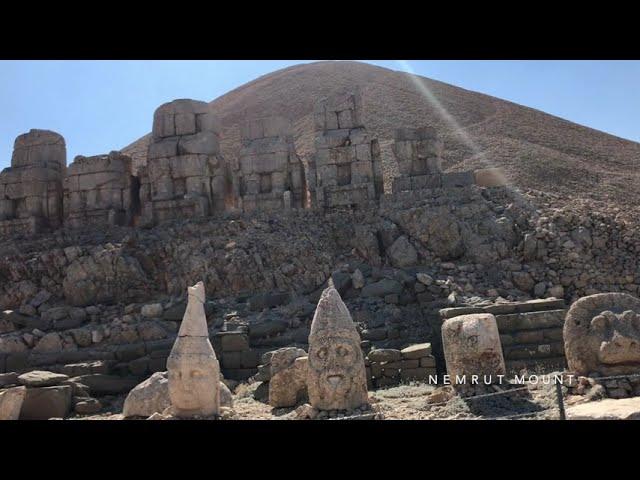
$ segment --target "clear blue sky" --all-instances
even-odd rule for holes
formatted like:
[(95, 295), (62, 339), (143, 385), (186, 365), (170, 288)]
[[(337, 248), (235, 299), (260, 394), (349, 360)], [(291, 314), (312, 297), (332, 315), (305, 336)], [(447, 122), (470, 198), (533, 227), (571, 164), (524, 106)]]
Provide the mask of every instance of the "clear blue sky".
[[(66, 138), (69, 164), (77, 154), (89, 156), (120, 149), (151, 130), (153, 111), (162, 103), (177, 98), (191, 98), (209, 101), (257, 77), (275, 70), (307, 61), (0, 61), (0, 168), (8, 167), (15, 137), (33, 128), (51, 129), (60, 133)], [(569, 120), (625, 138), (640, 141), (640, 61), (409, 61), (409, 65), (417, 74), (508, 100), (547, 112)], [(404, 66), (395, 61), (369, 61), (374, 64), (402, 71)]]

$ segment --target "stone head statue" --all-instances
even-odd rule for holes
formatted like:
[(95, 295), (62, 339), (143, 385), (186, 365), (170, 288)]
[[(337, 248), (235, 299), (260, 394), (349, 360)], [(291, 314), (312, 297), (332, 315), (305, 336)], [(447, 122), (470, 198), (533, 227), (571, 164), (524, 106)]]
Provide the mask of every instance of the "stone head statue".
[(450, 376), (479, 375), (505, 375), (506, 371), (499, 333), (495, 317), (491, 314), (468, 314), (454, 317), (446, 320), (442, 326), (442, 339), (447, 371)]
[(350, 410), (368, 403), (367, 386), (364, 359), (360, 345), (360, 338), (350, 314), (336, 289), (330, 286), (322, 293), (312, 322), (309, 341), (308, 380), (307, 388), (311, 405), (321, 410)]
[(188, 288), (188, 303), (178, 335), (167, 362), (169, 394), (174, 414), (179, 417), (208, 416), (218, 415), (220, 406), (220, 370), (218, 361), (209, 339), (204, 306), (205, 297), (204, 284), (200, 282), (194, 286)]
[(626, 293), (603, 293), (584, 297), (573, 303), (567, 314), (563, 331), (566, 357), (569, 369), (583, 375), (598, 373), (602, 375), (620, 375), (640, 373), (640, 300)]

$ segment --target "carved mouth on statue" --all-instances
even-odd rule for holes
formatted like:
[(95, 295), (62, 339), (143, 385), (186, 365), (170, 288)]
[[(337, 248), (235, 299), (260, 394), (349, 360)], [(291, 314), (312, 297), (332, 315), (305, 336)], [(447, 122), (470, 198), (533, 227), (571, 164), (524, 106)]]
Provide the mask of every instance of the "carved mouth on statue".
[(328, 382), (331, 386), (335, 388), (336, 387), (343, 381), (344, 377), (343, 375), (335, 374), (333, 375), (328, 375), (326, 378)]

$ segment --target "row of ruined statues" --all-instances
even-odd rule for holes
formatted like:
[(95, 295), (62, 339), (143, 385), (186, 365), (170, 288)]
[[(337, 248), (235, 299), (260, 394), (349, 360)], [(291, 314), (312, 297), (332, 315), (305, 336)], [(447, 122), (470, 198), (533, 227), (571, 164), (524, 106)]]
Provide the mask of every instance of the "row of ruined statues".
[[(308, 362), (306, 368), (306, 382), (310, 406), (320, 410), (344, 410), (349, 411), (368, 405), (367, 381), (363, 354), (360, 345), (360, 338), (350, 314), (336, 289), (331, 286), (322, 293), (310, 328)], [(172, 405), (165, 414), (179, 418), (212, 418), (220, 415), (220, 367), (210, 341), (204, 307), (205, 295), (203, 282), (188, 288), (188, 303), (178, 335), (167, 361), (169, 397)]]
[[(633, 375), (640, 374), (640, 299), (625, 293), (612, 292), (595, 294), (580, 298), (572, 304), (566, 315), (563, 330), (563, 338), (568, 370), (582, 376), (601, 377)], [(447, 319), (442, 326), (442, 337), (447, 373), (453, 378), (475, 375), (495, 378), (506, 375), (506, 371), (500, 336), (496, 319), (492, 314), (467, 314)]]
[[(369, 406), (365, 365), (360, 338), (349, 311), (335, 288), (330, 284), (321, 295), (310, 327), (308, 356), (294, 359), (297, 364), (300, 360), (310, 406), (318, 411), (327, 410), (355, 411)], [(621, 293), (603, 293), (581, 298), (572, 305), (567, 314), (563, 333), (569, 370), (579, 375), (600, 376), (640, 374), (640, 300), (630, 295)], [(213, 417), (220, 414), (220, 368), (210, 341), (204, 309), (205, 295), (204, 286), (202, 282), (188, 289), (188, 303), (180, 330), (167, 362), (171, 408), (167, 413), (178, 418)], [(496, 378), (507, 375), (496, 318), (491, 314), (468, 314), (447, 319), (442, 326), (442, 342), (448, 375), (452, 378)]]
[[(318, 101), (315, 110), (315, 154), (305, 163), (296, 152), (291, 123), (283, 117), (257, 118), (241, 127), (241, 148), (236, 158), (224, 158), (220, 146), (222, 128), (210, 105), (204, 102), (182, 99), (163, 104), (155, 111), (146, 164), (134, 172), (131, 158), (119, 152), (89, 157), (78, 156), (67, 168), (65, 140), (53, 131), (33, 130), (16, 138), (10, 167), (0, 172), (0, 233), (34, 233), (47, 228), (78, 228), (93, 225), (131, 225), (150, 226), (166, 220), (206, 216), (227, 212), (271, 211), (298, 208), (349, 206), (375, 201), (384, 193), (379, 142), (371, 137), (364, 126), (360, 93), (358, 89)], [(393, 180), (393, 192), (474, 184), (474, 172), (441, 173), (442, 142), (432, 127), (416, 129), (397, 129), (393, 148), (401, 176)]]

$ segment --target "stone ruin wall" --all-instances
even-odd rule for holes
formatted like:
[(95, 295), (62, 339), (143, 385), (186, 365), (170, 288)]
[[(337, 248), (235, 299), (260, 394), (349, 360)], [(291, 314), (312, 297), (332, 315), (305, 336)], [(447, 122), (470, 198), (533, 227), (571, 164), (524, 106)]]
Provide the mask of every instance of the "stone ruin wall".
[(377, 200), (383, 191), (383, 182), (379, 147), (376, 139), (370, 139), (362, 120), (362, 102), (360, 92), (347, 92), (319, 101), (315, 108), (314, 116), (316, 132), (315, 141), (315, 153), (311, 168), (315, 173), (315, 201), (319, 206), (330, 207), (349, 205), (360, 205)]
[(3, 170), (0, 174), (0, 234), (11, 234), (15, 233), (34, 234), (48, 228), (59, 228), (62, 222), (62, 184), (66, 167), (66, 146), (63, 138), (55, 132), (44, 130), (33, 130), (16, 138), (10, 167)]
[(139, 170), (141, 186), (140, 194), (142, 209), (141, 224), (149, 226), (162, 221), (180, 218), (201, 217), (224, 211), (230, 203), (229, 196), (236, 197), (231, 172), (232, 166), (227, 163), (220, 153), (219, 137), (220, 124), (207, 103), (191, 100), (176, 100), (160, 106), (154, 114), (152, 136), (147, 155), (147, 165)]
[(132, 224), (137, 202), (131, 166), (131, 159), (127, 156), (114, 151), (106, 155), (87, 157), (78, 156), (68, 167), (64, 183), (64, 225), (70, 228), (82, 228), (87, 226), (128, 225)]
[[(148, 148), (148, 164), (133, 175), (130, 158), (117, 152), (87, 158), (80, 156), (66, 169), (64, 138), (53, 132), (34, 130), (17, 138), (11, 167), (2, 173), (3, 197), (0, 202), (0, 235), (29, 234), (62, 226), (73, 229), (94, 226), (152, 226), (164, 221), (261, 210), (274, 211), (295, 208), (330, 208), (344, 206), (364, 206), (371, 202), (376, 203), (383, 193), (383, 182), (377, 140), (369, 138), (361, 119), (362, 104), (359, 89), (320, 100), (316, 106), (316, 154), (306, 167), (295, 152), (290, 122), (282, 117), (269, 117), (247, 121), (241, 130), (242, 148), (238, 158), (226, 159), (220, 154), (220, 124), (207, 103), (184, 99), (172, 101), (159, 107), (154, 114), (152, 140)], [(394, 179), (393, 196), (412, 190), (468, 186), (474, 183), (490, 186), (504, 185), (491, 170), (445, 174), (440, 172), (441, 142), (432, 128), (425, 127), (415, 130), (403, 129), (397, 130), (394, 150), (400, 166), (401, 177)]]
[(239, 193), (243, 212), (250, 212), (257, 209), (267, 211), (288, 210), (292, 208), (303, 208), (307, 203), (308, 194), (302, 162), (296, 153), (290, 123), (287, 119), (280, 117), (269, 117), (249, 121), (243, 126), (241, 134), (242, 148), (239, 155), (240, 170), (239, 175)]

